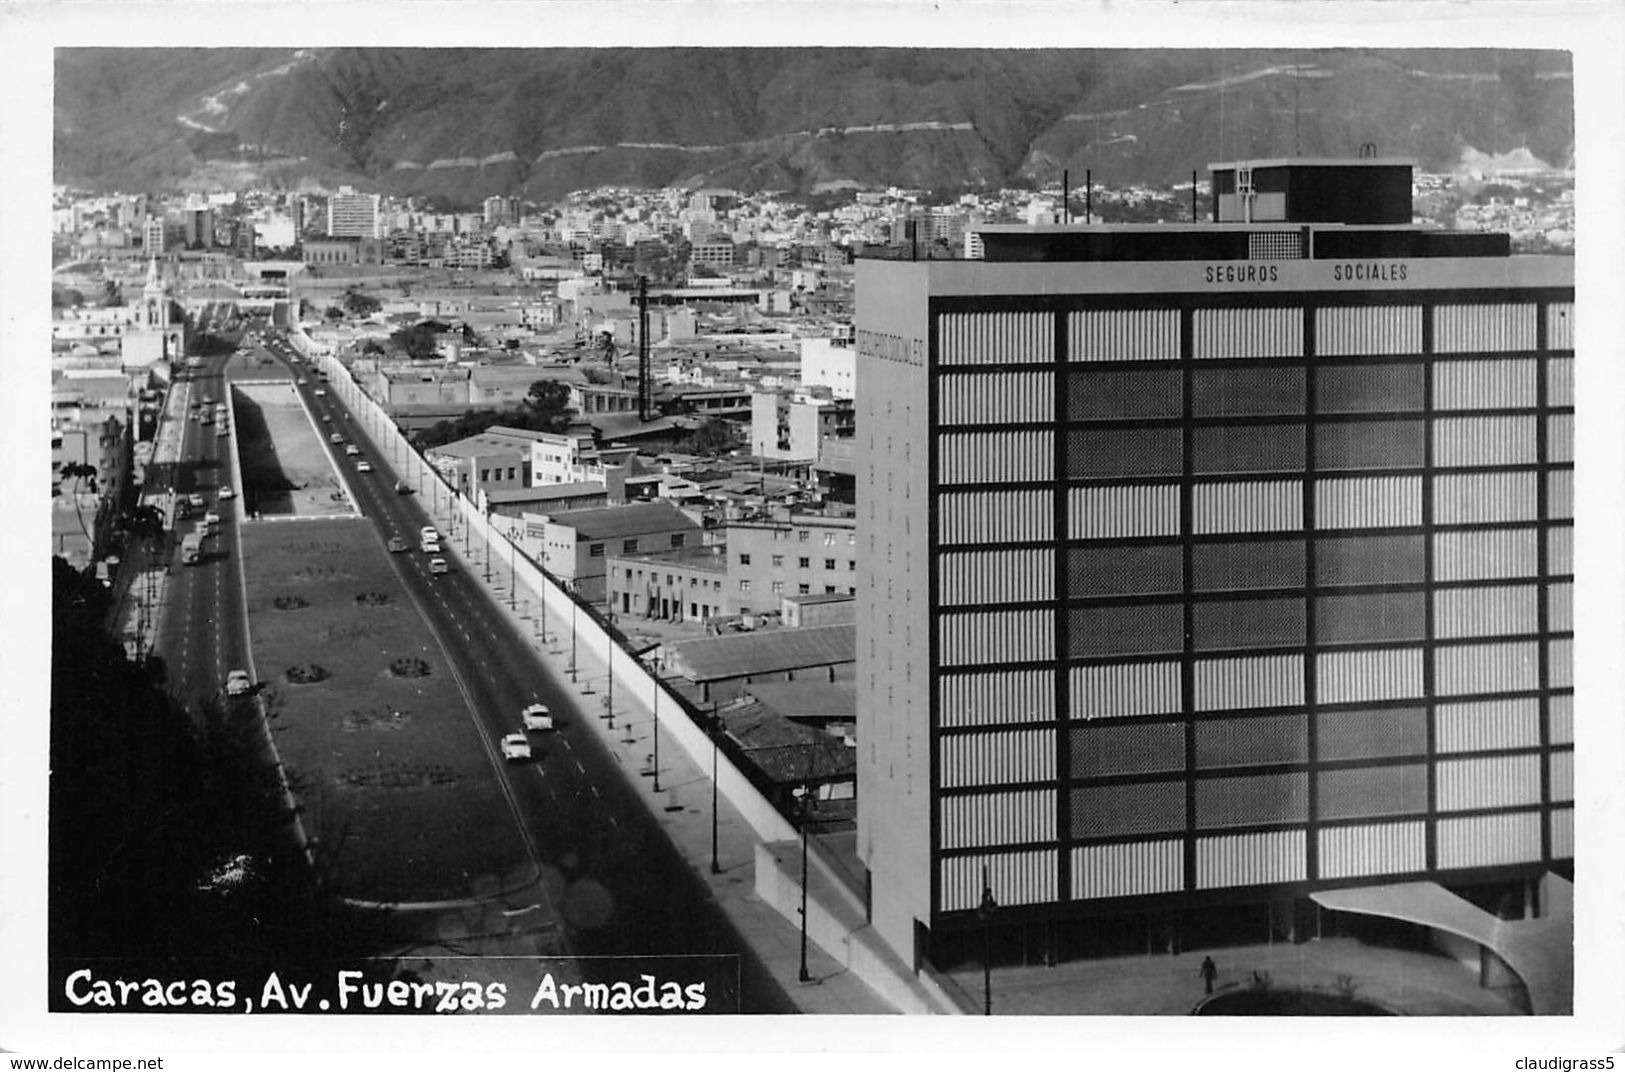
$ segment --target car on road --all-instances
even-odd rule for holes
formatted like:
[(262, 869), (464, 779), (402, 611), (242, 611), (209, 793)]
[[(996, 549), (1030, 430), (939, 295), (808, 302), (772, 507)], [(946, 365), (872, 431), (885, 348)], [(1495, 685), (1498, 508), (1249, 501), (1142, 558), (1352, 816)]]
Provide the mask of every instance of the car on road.
[(224, 500), (229, 500), (235, 497), (235, 493), (232, 487), (228, 485), (222, 485), (217, 494), (219, 499)]
[(435, 557), (430, 560), (429, 565), (429, 571), (431, 575), (440, 575), (449, 573), (449, 566), (446, 559), (439, 557)]
[(396, 536), (390, 538), (387, 542), (387, 548), (390, 553), (403, 553), (409, 550), (409, 544), (402, 537)]
[(192, 493), (187, 496), (187, 500), (193, 508), (202, 509), (206, 505), (204, 497), (198, 493)]
[(327, 396), (327, 392), (324, 388), (318, 387), (314, 392), (316, 396), (323, 397)]
[(300, 386), (308, 385), (308, 379), (301, 377), (296, 380), (296, 384)]
[(252, 682), (246, 671), (239, 669), (235, 669), (229, 672), (225, 685), (225, 691), (228, 696), (238, 696), (248, 694), (253, 688)]
[[(336, 445), (344, 442), (342, 434), (335, 432), (329, 435), (330, 442)], [(331, 418), (323, 418), (327, 420)]]
[(203, 526), (207, 529), (211, 529), (220, 523), (220, 517), (218, 513), (212, 510), (208, 510), (203, 517)]
[(327, 414), (323, 414), (321, 420), (326, 423), (331, 423), (331, 415)]
[(412, 489), (404, 481), (396, 480), (394, 485), (394, 489), (397, 494), (406, 495), (412, 493)]
[(347, 456), (358, 456), (361, 454), (359, 447), (353, 444), (347, 444), (345, 447), (345, 452)]
[(223, 423), (217, 428), (216, 434), (217, 438), (223, 438), (228, 436), (230, 431), (228, 426)]
[(555, 729), (554, 724), (548, 705), (538, 702), (525, 707), (522, 712), (522, 722), (526, 730), (546, 731)]
[(370, 473), (374, 470), (369, 461), (363, 460), (358, 462), (356, 468), (358, 473)]
[(523, 761), (532, 759), (531, 747), (528, 738), (522, 733), (513, 733), (504, 736), (501, 740), (500, 745), (503, 757), (509, 761)]

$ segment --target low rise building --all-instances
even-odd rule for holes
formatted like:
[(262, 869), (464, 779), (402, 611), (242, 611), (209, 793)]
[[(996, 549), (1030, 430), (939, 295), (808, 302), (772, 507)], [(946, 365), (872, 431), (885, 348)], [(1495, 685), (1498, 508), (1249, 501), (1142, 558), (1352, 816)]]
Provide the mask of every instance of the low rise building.
[(531, 451), (536, 437), (544, 433), (497, 425), (474, 436), (432, 448), (424, 453), (428, 464), (449, 481), (457, 492), (472, 498), (491, 492), (530, 488), (531, 482)]
[(608, 555), (606, 565), (606, 602), (613, 613), (631, 617), (678, 622), (701, 622), (722, 614), (728, 567), (726, 549), (720, 546), (686, 546), (637, 554)]
[(856, 597), (852, 592), (785, 595), (780, 598), (780, 620), (785, 627), (797, 627), (845, 623), (856, 621)]
[(562, 511), (594, 508), (609, 505), (609, 489), (602, 481), (558, 484), (539, 484), (523, 488), (487, 489), (478, 501), (482, 508), (493, 515), (523, 520), (535, 516), (543, 517)]
[(752, 397), (751, 452), (765, 458), (812, 462), (818, 458), (821, 441), (827, 437), (850, 436), (854, 431), (855, 410), (851, 400), (837, 400), (829, 396), (828, 388), (798, 390), (794, 393), (778, 392), (757, 392)]
[(594, 509), (566, 511), (527, 519), (521, 538), (521, 547), (555, 576), (588, 600), (601, 603), (606, 598), (607, 560), (610, 554), (626, 555), (654, 549), (668, 549), (699, 545), (703, 539), (703, 529), (699, 522), (669, 502), (657, 501)]
[(729, 613), (750, 614), (778, 608), (783, 595), (855, 594), (858, 546), (855, 518), (817, 514), (793, 514), (782, 510), (777, 518), (729, 521), (725, 532), (730, 564)]
[(685, 679), (699, 689), (702, 702), (735, 699), (756, 682), (807, 681), (833, 682), (854, 679), (856, 662), (856, 624), (849, 623), (796, 629), (774, 628), (668, 643), (662, 650), (663, 673)]

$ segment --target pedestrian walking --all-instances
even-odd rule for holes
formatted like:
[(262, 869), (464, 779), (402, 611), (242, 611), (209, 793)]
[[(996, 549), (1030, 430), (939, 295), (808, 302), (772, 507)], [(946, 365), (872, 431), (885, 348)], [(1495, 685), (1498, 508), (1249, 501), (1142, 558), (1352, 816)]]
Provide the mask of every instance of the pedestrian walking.
[(1216, 964), (1210, 956), (1205, 956), (1199, 968), (1199, 972), (1205, 984), (1205, 990), (1208, 995), (1212, 995), (1217, 972)]

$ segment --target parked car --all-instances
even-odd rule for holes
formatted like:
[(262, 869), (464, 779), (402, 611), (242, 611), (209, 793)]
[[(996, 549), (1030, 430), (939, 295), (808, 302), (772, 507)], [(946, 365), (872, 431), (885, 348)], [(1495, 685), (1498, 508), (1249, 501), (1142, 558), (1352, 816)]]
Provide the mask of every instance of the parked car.
[(447, 562), (444, 558), (437, 557), (431, 559), (429, 563), (429, 572), (433, 575), (449, 574), (449, 566)]
[(356, 470), (360, 473), (370, 473), (374, 470), (369, 461), (363, 460), (357, 463)]
[(204, 497), (198, 493), (190, 493), (187, 498), (191, 506), (197, 509), (203, 509), (206, 504)]
[(327, 392), (324, 388), (318, 387), (314, 392), (316, 396), (326, 396)]
[(397, 494), (407, 495), (412, 493), (412, 489), (404, 481), (396, 480), (394, 485), (394, 489)]
[(203, 519), (203, 524), (205, 528), (211, 530), (220, 523), (220, 517), (215, 511), (211, 510), (204, 514)]
[(229, 672), (225, 685), (225, 690), (228, 696), (238, 696), (246, 694), (252, 690), (253, 686), (250, 678), (246, 671), (239, 669), (234, 669)]
[(232, 487), (228, 485), (224, 485), (219, 489), (218, 498), (222, 500), (229, 500), (235, 498), (235, 493)]
[(345, 447), (345, 454), (348, 456), (357, 456), (361, 453), (359, 448), (354, 444), (347, 444)]
[(217, 429), (216, 434), (217, 438), (223, 438), (229, 436), (230, 431), (228, 426), (222, 423)]
[(389, 538), (387, 542), (387, 548), (390, 553), (401, 553), (406, 552), (409, 548), (409, 544), (402, 538), (397, 536)]
[(524, 761), (532, 758), (530, 743), (524, 733), (513, 733), (504, 736), (501, 740), (500, 746), (504, 759), (511, 761)]
[(522, 721), (525, 729), (543, 731), (555, 729), (554, 724), (548, 705), (538, 702), (525, 707), (522, 712)]
[(343, 437), (340, 433), (335, 432), (330, 434), (330, 442), (334, 444), (341, 444), (344, 442)]

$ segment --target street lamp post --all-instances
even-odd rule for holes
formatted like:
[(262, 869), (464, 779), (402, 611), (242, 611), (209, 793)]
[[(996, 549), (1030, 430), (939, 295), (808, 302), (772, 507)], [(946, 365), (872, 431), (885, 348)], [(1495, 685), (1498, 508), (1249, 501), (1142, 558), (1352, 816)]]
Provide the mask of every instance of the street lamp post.
[(572, 685), (577, 682), (577, 636), (576, 621), (577, 609), (573, 594), (571, 594), (571, 652), (569, 669)]
[(711, 811), (711, 861), (710, 868), (713, 875), (721, 873), (718, 857), (718, 733), (719, 719), (716, 700), (713, 696), (711, 718), (708, 724), (708, 729), (713, 745), (713, 757), (711, 787), (712, 792)]
[(516, 609), (516, 575), (515, 548), (511, 536), (508, 540), (510, 553), (510, 581), (509, 585), (510, 597), (510, 609)]
[(811, 787), (804, 784), (798, 807), (801, 831), (801, 894), (800, 917), (800, 958), (798, 980), (803, 984), (811, 981), (807, 960), (808, 934), (808, 831), (811, 821), (811, 807), (809, 803)]
[(655, 680), (653, 703), (653, 729), (652, 733), (653, 745), (652, 765), (653, 783), (653, 790), (658, 794), (661, 790), (659, 779), (659, 697), (661, 690), (661, 684), (658, 675)]
[(983, 925), (984, 1010), (984, 1016), (992, 1016), (992, 1010), (990, 956), (990, 939), (993, 914), (997, 907), (988, 879), (988, 868), (984, 866), (983, 871), (984, 887), (981, 899), (977, 909), (977, 914)]
[(538, 592), (540, 603), (540, 613), (538, 617), (540, 640), (543, 645), (548, 645), (548, 639), (546, 623), (547, 609), (547, 597), (548, 583), (545, 569), (542, 574), (542, 579)]
[(613, 653), (616, 645), (611, 637), (607, 651), (606, 693), (605, 704), (609, 730), (614, 730), (613, 689)]

